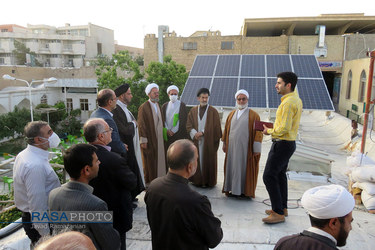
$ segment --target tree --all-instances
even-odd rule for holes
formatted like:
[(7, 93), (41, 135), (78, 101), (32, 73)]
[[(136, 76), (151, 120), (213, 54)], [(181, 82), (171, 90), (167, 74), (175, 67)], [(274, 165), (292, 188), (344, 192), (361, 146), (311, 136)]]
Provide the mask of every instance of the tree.
[(159, 103), (162, 104), (170, 100), (166, 92), (167, 88), (171, 85), (176, 85), (179, 89), (181, 94), (188, 76), (188, 74), (184, 65), (178, 64), (174, 61), (173, 61), (171, 55), (164, 56), (164, 63), (156, 62), (151, 62), (146, 70), (147, 75), (148, 73), (147, 82), (156, 82), (159, 86), (159, 99), (160, 99)]
[[(99, 84), (98, 86), (99, 90), (106, 88), (115, 89), (119, 86), (125, 83), (129, 84), (133, 95), (133, 99), (131, 105), (128, 106), (128, 108), (136, 118), (138, 113), (138, 108), (147, 98), (144, 92), (145, 86), (148, 84), (142, 80), (144, 75), (141, 72), (139, 66), (137, 62), (131, 58), (128, 51), (121, 51), (117, 53), (112, 55), (112, 59), (106, 56), (100, 56), (95, 64), (96, 68), (95, 72), (98, 77), (97, 80)], [(130, 77), (126, 78), (120, 75), (121, 72), (126, 75), (130, 75)]]
[[(95, 64), (96, 68), (95, 72), (98, 77), (97, 80), (99, 84), (98, 86), (100, 90), (106, 88), (114, 89), (121, 85), (125, 83), (132, 84), (140, 81), (143, 77), (143, 75), (140, 71), (139, 65), (131, 58), (128, 51), (121, 51), (116, 54), (112, 54), (112, 60), (105, 55), (104, 56), (100, 56)], [(118, 75), (119, 71), (122, 71), (126, 74), (130, 74), (130, 77), (126, 78), (120, 75)]]
[(27, 61), (26, 59), (26, 55), (29, 54), (34, 57), (34, 60), (36, 66), (42, 66), (42, 65), (35, 57), (36, 57), (36, 53), (30, 51), (30, 48), (27, 48), (26, 45), (19, 41), (15, 40), (14, 41), (14, 45), (15, 49), (12, 51), (15, 56), (17, 65), (26, 65)]

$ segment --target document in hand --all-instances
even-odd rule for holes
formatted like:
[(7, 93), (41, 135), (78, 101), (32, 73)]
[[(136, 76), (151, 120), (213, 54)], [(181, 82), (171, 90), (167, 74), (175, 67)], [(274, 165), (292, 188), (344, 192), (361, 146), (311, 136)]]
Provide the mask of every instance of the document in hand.
[(260, 121), (255, 121), (254, 124), (254, 129), (257, 131), (263, 131), (264, 129), (263, 125), (264, 125), (269, 128), (273, 128), (273, 123)]

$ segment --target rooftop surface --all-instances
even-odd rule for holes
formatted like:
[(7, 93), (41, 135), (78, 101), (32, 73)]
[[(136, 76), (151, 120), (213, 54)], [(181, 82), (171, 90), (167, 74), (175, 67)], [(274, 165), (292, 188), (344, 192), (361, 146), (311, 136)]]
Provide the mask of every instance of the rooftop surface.
[[(212, 188), (197, 188), (191, 185), (192, 188), (207, 196), (211, 202), (213, 213), (221, 220), (224, 236), (221, 242), (215, 249), (234, 249), (238, 250), (251, 249), (265, 250), (272, 249), (278, 240), (284, 236), (301, 232), (310, 226), (309, 218), (299, 201), (304, 191), (315, 186), (327, 184), (327, 181), (348, 187), (348, 181), (345, 173), (347, 169), (346, 164), (347, 152), (340, 150), (349, 140), (351, 128), (350, 120), (334, 112), (328, 120), (324, 112), (317, 111), (309, 112), (304, 111), (301, 119), (300, 134), (300, 140), (301, 144), (319, 149), (332, 159), (331, 176), (319, 176), (296, 173), (288, 173), (289, 179), (289, 215), (284, 223), (272, 225), (265, 224), (260, 220), (266, 216), (263, 210), (270, 209), (268, 195), (262, 180), (263, 171), (271, 143), (269, 136), (265, 136), (263, 142), (259, 173), (255, 199), (248, 199), (228, 198), (221, 193), (223, 182), (223, 164), (225, 156), (220, 147), (218, 153), (218, 184)], [(339, 249), (352, 249), (371, 250), (375, 242), (375, 215), (368, 213), (364, 207), (360, 205), (353, 210), (353, 217), (352, 230), (349, 235), (346, 246)], [(151, 233), (148, 225), (144, 200), (144, 192), (139, 197), (138, 207), (134, 213), (133, 229), (127, 233), (127, 249), (151, 249)], [(29, 242), (22, 229), (14, 234), (0, 241), (0, 249), (8, 248), (13, 249), (28, 249)], [(369, 151), (368, 155), (373, 157), (375, 143), (368, 139), (367, 147)], [(262, 120), (267, 120), (268, 114), (260, 110), (256, 110), (260, 115)], [(224, 127), (227, 112), (226, 111), (222, 123)]]

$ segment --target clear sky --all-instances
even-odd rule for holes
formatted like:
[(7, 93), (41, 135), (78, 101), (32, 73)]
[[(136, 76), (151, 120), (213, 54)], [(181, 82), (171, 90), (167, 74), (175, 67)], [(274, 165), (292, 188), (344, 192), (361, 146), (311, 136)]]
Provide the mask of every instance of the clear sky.
[(375, 16), (375, 7), (374, 0), (356, 0), (352, 1), (332, 0), (202, 0), (100, 0), (1, 0), (0, 24), (17, 24), (23, 26), (30, 24), (44, 24), (59, 27), (69, 23), (73, 26), (91, 23), (114, 30), (115, 39), (121, 45), (143, 48), (144, 35), (152, 33), (157, 34), (157, 25), (168, 25), (170, 32), (175, 31), (178, 36), (189, 36), (197, 30), (220, 30), (223, 35), (239, 35), (244, 19), (249, 18), (316, 16), (323, 14), (352, 13), (364, 13), (369, 16)]

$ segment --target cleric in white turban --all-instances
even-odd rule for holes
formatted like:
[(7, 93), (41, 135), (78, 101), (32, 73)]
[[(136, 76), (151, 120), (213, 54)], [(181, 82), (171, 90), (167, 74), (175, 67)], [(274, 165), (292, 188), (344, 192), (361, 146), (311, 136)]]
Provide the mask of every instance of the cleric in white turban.
[(176, 90), (179, 94), (179, 88), (177, 86), (173, 85), (172, 85), (168, 87), (167, 89), (167, 93), (168, 95), (171, 90)]
[(306, 209), (309, 214), (311, 225), (311, 227), (299, 234), (283, 237), (277, 243), (274, 249), (281, 250), (288, 249), (337, 249), (337, 246), (344, 246), (350, 231), (352, 229), (351, 224), (353, 220), (352, 215), (352, 211), (355, 204), (353, 196), (343, 187), (339, 185), (326, 185), (312, 188), (306, 191), (303, 195), (301, 201), (302, 206)]
[(345, 216), (350, 213), (353, 209), (355, 204), (353, 196), (343, 187), (339, 185), (328, 185), (324, 186), (320, 186), (312, 188), (306, 191), (303, 195), (301, 201), (302, 206), (307, 210), (310, 215), (316, 218), (321, 219), (328, 219), (332, 218)]
[(147, 85), (145, 89), (145, 90), (146, 95), (150, 95), (149, 94), (153, 88), (157, 88), (159, 91), (159, 86), (155, 83), (151, 83)]
[(247, 98), (248, 100), (249, 98), (249, 94), (246, 90), (242, 89), (241, 89), (237, 91), (235, 95), (235, 99), (237, 99), (237, 96), (241, 94), (245, 95)]

